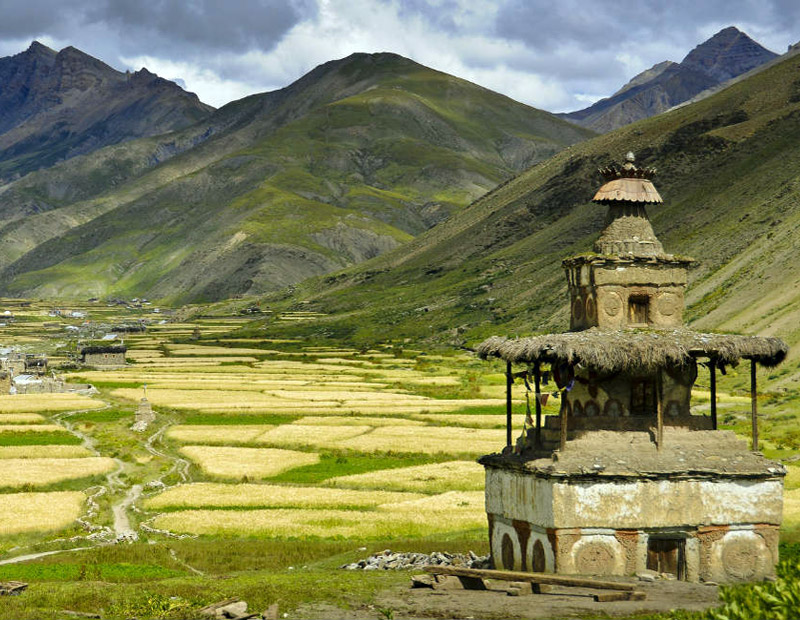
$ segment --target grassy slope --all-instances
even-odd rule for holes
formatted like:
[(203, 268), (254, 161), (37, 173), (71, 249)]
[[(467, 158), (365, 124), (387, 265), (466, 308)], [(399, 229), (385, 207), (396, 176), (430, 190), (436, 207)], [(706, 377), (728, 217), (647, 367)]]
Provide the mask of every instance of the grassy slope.
[[(285, 90), (252, 97), (219, 110), (209, 121), (172, 138), (173, 157), (153, 169), (152, 153), (165, 149), (164, 139), (136, 142), (57, 168), (54, 174), (23, 180), (6, 192), (15, 214), (48, 211), (41, 215), (7, 222), (0, 234), (8, 293), (60, 297), (134, 293), (170, 299), (215, 299), (246, 292), (262, 292), (363, 260), (405, 242), (524, 167), (590, 135), (589, 132), (474, 85), (390, 54), (359, 55), (324, 65)], [(116, 183), (110, 190), (104, 181), (110, 177)]]
[(694, 326), (782, 335), (792, 343), (797, 341), (798, 282), (800, 277), (792, 267), (800, 218), (797, 170), (800, 163), (800, 104), (794, 100), (798, 81), (796, 61), (790, 59), (703, 101), (624, 128), (573, 147), (532, 168), (472, 204), (460, 214), (420, 236), (405, 247), (354, 268), (304, 284), (298, 296), (313, 302), (303, 308), (339, 313), (344, 317), (313, 328), (314, 333), (344, 334), (368, 340), (377, 334), (471, 341), (495, 332), (517, 334), (567, 328), (566, 287), (559, 263), (564, 256), (589, 250), (601, 227), (605, 209), (588, 202), (602, 181), (595, 169), (633, 149), (640, 163), (658, 167), (656, 183), (666, 203), (650, 210), (654, 226), (668, 251), (695, 256), (701, 263), (691, 274), (688, 318)]

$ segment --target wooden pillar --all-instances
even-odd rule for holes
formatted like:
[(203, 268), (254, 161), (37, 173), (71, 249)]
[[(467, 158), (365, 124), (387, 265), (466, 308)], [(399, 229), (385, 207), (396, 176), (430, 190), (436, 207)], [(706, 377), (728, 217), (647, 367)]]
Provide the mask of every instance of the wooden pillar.
[(659, 368), (656, 375), (656, 386), (657, 424), (656, 439), (657, 449), (661, 450), (663, 443), (663, 409), (662, 386), (662, 370)]
[(712, 427), (716, 431), (718, 427), (717, 416), (717, 407), (716, 384), (716, 358), (712, 357), (709, 361), (710, 379), (710, 397), (711, 401), (710, 406), (710, 411)]
[(561, 393), (560, 420), (560, 450), (563, 451), (566, 446), (568, 431), (568, 426), (567, 401), (566, 403), (567, 396), (567, 392), (566, 390)]
[(512, 385), (513, 383), (512, 368), (511, 362), (507, 362), (506, 377), (506, 423), (507, 427), (506, 430), (507, 446), (512, 446)]
[(758, 451), (759, 447), (759, 443), (757, 419), (757, 394), (756, 371), (756, 363), (755, 359), (750, 359), (751, 366), (750, 371), (751, 385), (751, 413), (752, 435), (752, 451)]
[(534, 370), (535, 402), (535, 445), (537, 448), (541, 446), (541, 422), (542, 412), (540, 386), (541, 382), (540, 369), (540, 364), (537, 360), (534, 365)]

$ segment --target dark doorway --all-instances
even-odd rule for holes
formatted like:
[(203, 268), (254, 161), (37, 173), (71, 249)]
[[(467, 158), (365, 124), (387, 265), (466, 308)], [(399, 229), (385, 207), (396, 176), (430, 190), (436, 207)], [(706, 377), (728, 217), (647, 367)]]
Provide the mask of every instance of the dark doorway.
[(647, 565), (647, 569), (663, 573), (672, 574), (679, 580), (684, 580), (686, 571), (685, 550), (685, 540), (678, 538), (652, 538), (648, 538)]
[(629, 297), (628, 310), (628, 323), (631, 325), (647, 325), (649, 317), (648, 314), (648, 307), (649, 301), (648, 297), (631, 296)]
[(657, 406), (656, 399), (656, 390), (655, 381), (650, 379), (635, 379), (631, 381), (631, 392), (630, 413), (634, 416), (648, 416), (655, 415)]

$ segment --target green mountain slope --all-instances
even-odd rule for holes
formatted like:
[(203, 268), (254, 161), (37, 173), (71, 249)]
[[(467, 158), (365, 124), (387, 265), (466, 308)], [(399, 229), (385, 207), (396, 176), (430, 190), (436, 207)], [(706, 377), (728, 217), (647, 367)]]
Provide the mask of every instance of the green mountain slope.
[(513, 174), (594, 134), (498, 94), (392, 54), (356, 54), (345, 59), (324, 64), (285, 89), (244, 99), (223, 107), (206, 120), (180, 132), (110, 147), (28, 176), (0, 190), (0, 261), (4, 294), (47, 296), (94, 296), (134, 294), (170, 300), (211, 300), (272, 290), (382, 254), (441, 221)]
[(343, 315), (311, 328), (323, 333), (347, 334), (368, 340), (377, 334), (469, 342), (491, 333), (518, 334), (567, 329), (566, 287), (560, 261), (567, 255), (590, 251), (604, 219), (605, 209), (589, 202), (602, 181), (597, 169), (633, 149), (640, 164), (658, 167), (655, 183), (666, 203), (649, 209), (654, 227), (667, 251), (694, 256), (701, 264), (691, 272), (688, 319), (697, 327), (782, 335), (792, 343), (800, 340), (800, 272), (794, 266), (800, 241), (800, 77), (796, 59), (788, 59), (707, 99), (576, 145), (537, 165), (471, 204), (467, 209), (395, 251), (345, 271), (305, 283), (290, 300), (306, 300), (304, 308)]

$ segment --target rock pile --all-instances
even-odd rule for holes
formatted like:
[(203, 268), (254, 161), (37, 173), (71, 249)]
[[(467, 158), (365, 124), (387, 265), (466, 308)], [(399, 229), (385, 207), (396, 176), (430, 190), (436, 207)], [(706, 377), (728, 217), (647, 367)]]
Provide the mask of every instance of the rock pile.
[(340, 568), (347, 570), (395, 570), (418, 569), (428, 565), (453, 566), (472, 568), (491, 568), (490, 556), (479, 556), (470, 550), (468, 554), (453, 554), (442, 552), (433, 552), (429, 554), (410, 552), (394, 552), (386, 550), (354, 563), (342, 565)]

